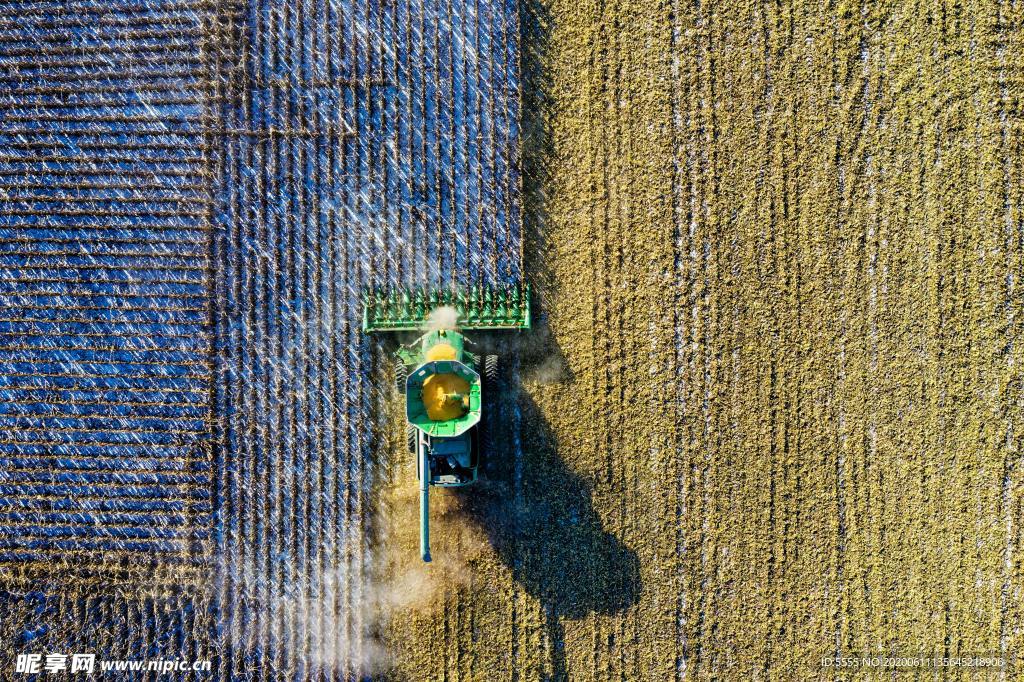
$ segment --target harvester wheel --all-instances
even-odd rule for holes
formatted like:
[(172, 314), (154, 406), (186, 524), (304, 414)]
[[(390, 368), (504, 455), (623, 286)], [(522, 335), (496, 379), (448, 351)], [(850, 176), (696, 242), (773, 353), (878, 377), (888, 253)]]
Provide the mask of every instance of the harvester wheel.
[(400, 395), (404, 395), (406, 392), (406, 383), (408, 371), (404, 363), (400, 358), (395, 361), (394, 374), (395, 384), (397, 391)]
[(478, 456), (486, 459), (492, 456), (495, 445), (495, 436), (492, 425), (497, 421), (493, 412), (497, 407), (496, 398), (498, 394), (497, 386), (498, 378), (498, 355), (484, 355), (483, 360), (483, 377), (486, 388), (484, 398), (488, 404), (482, 412), (481, 418), (476, 432), (477, 438)]
[(407, 424), (406, 429), (406, 436), (408, 449), (410, 453), (416, 453), (417, 437), (416, 428), (411, 424)]
[(484, 362), (484, 375), (487, 382), (493, 387), (496, 383), (498, 379), (498, 355), (486, 355)]
[(491, 448), (489, 435), (487, 428), (485, 417), (482, 417), (476, 428), (474, 429), (472, 446), (473, 450), (473, 455), (471, 459), (471, 465), (475, 466), (479, 466), (482, 459), (487, 460), (491, 454)]

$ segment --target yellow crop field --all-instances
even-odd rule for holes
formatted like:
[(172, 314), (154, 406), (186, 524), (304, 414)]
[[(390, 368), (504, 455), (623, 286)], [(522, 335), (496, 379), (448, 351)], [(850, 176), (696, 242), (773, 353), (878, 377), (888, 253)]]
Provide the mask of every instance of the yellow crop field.
[[(849, 679), (856, 673), (822, 669), (823, 656), (1011, 653), (1022, 650), (1021, 538), (1024, 209), (1024, 5), (1007, 2), (885, 3), (685, 3), (678, 0), (532, 0), (522, 15), (526, 264), (540, 301), (538, 327), (502, 378), (519, 391), (504, 409), (502, 456), (486, 465), (488, 481), (462, 496), (437, 494), (435, 564), (410, 575), (393, 563), (380, 570), (393, 601), (379, 631), (396, 679), (495, 680)], [(414, 500), (384, 502), (384, 529), (404, 561), (416, 562)], [(415, 485), (409, 456), (396, 456), (394, 491)], [(970, 678), (968, 671), (950, 670), (941, 679)]]

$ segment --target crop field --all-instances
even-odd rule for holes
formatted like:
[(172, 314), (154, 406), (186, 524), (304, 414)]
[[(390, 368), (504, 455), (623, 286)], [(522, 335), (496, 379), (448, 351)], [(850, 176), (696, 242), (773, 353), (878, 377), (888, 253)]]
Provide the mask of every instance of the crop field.
[(95, 653), (98, 659), (210, 661), (211, 670), (195, 679), (345, 679), (383, 669), (384, 653), (376, 654), (372, 485), (382, 471), (378, 454), (387, 420), (383, 387), (374, 384), (375, 345), (359, 331), (363, 290), (381, 285), (506, 284), (521, 276), (518, 163), (517, 13), (512, 2), (478, 2), (469, 13), (440, 2), (208, 2), (204, 0), (0, 1), (0, 297), (7, 311), (0, 316), (0, 628), (0, 680), (14, 674), (16, 655)]
[[(1024, 7), (1019, 3), (685, 3), (680, 0), (70, 0), (0, 0), (0, 524), (0, 679), (11, 678), (16, 654), (94, 652), (98, 658), (212, 659), (213, 670), (178, 679), (631, 680), (859, 679), (858, 673), (823, 671), (822, 658), (851, 655), (1016, 655), (1024, 646), (1022, 539), (1024, 191)], [(532, 332), (479, 339), (502, 355), (495, 444), (476, 486), (433, 494), (434, 563), (419, 562), (415, 475), (389, 370), (394, 341), (360, 333), (360, 294), (366, 286), (515, 281), (528, 280), (536, 299)], [(1013, 679), (1016, 673), (948, 671), (935, 679)]]
[(1011, 3), (717, 3), (535, 1), (523, 11), (525, 266), (541, 295), (542, 322), (510, 379), (522, 390), (510, 409), (508, 455), (494, 464), (495, 496), (452, 500), (452, 529), (476, 519), (478, 531), (457, 533), (434, 554), (465, 556), (428, 610), (399, 611), (389, 631), (402, 679), (533, 680), (822, 679), (821, 657), (855, 653), (963, 655), (1021, 650), (1021, 277), (1024, 272), (1022, 181), (1022, 6)]

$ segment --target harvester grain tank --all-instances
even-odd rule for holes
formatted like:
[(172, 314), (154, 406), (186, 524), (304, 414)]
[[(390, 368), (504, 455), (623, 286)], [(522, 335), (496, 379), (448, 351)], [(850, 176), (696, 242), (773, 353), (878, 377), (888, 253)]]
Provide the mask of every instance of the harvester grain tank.
[(363, 330), (367, 332), (393, 331), (397, 332), (426, 331), (414, 341), (399, 346), (395, 354), (395, 388), (404, 398), (409, 451), (416, 457), (420, 497), (420, 543), (422, 560), (430, 562), (429, 523), (429, 486), (455, 487), (468, 485), (476, 481), (486, 439), (480, 435), (494, 415), (487, 413), (494, 404), (498, 357), (473, 353), (474, 344), (463, 332), (475, 330), (521, 330), (530, 328), (528, 287), (491, 288), (473, 287), (459, 290), (403, 290), (370, 292), (364, 303)]

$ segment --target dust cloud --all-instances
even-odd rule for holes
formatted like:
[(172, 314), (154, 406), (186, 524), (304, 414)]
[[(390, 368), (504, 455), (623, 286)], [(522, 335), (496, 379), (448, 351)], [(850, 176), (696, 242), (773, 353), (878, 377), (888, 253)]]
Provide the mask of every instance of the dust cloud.
[(451, 306), (441, 306), (432, 310), (427, 320), (426, 327), (428, 331), (436, 331), (442, 329), (457, 329), (458, 325), (458, 314), (455, 308)]
[(425, 563), (420, 559), (419, 538), (419, 494), (414, 467), (403, 465), (397, 479), (381, 491), (381, 504), (376, 520), (377, 534), (372, 552), (374, 581), (364, 590), (364, 615), (367, 637), (372, 640), (364, 649), (368, 654), (363, 661), (365, 674), (386, 673), (392, 666), (391, 654), (382, 643), (390, 623), (394, 617), (406, 617), (411, 613), (427, 616), (443, 608), (446, 595), (470, 588), (473, 560), (483, 555), (489, 546), (487, 534), (471, 517), (464, 498), (450, 491), (435, 487), (431, 488), (430, 505), (431, 563)]
[(556, 354), (549, 354), (541, 359), (534, 366), (529, 368), (524, 372), (526, 381), (534, 382), (543, 385), (547, 385), (560, 383), (564, 381), (566, 377), (566, 368), (565, 363), (562, 357)]

